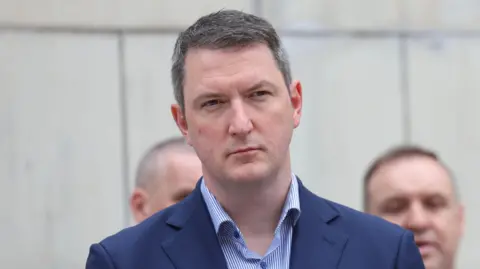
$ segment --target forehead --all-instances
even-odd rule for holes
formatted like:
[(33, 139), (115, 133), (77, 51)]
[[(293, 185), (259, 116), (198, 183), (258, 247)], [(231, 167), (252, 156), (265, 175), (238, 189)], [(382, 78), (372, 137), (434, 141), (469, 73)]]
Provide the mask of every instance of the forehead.
[(420, 156), (416, 157), (409, 157), (403, 158), (389, 162), (381, 166), (374, 174), (371, 179), (369, 186), (369, 193), (373, 200), (380, 199), (385, 199), (391, 196), (398, 195), (417, 195), (440, 194), (449, 197), (454, 197), (454, 192), (451, 179), (447, 170), (440, 164), (436, 161), (430, 158)]
[(252, 83), (261, 80), (267, 80), (274, 81), (282, 78), (281, 73), (277, 66), (273, 55), (267, 45), (259, 43), (246, 46), (222, 49), (208, 49), (202, 48), (190, 49), (187, 54), (185, 61), (185, 89), (186, 93), (199, 91), (201, 89), (221, 89), (247, 87)]
[(167, 159), (166, 180), (168, 182), (172, 182), (180, 184), (191, 182), (197, 180), (201, 176), (202, 172), (202, 167), (201, 163), (199, 159), (195, 153), (185, 152), (173, 152), (169, 154)]

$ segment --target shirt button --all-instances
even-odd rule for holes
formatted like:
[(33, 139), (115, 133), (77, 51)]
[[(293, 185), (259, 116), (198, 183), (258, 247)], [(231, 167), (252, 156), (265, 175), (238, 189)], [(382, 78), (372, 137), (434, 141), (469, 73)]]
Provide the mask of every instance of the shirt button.
[(237, 239), (239, 239), (240, 235), (238, 231), (234, 231), (234, 237)]
[(266, 269), (267, 267), (267, 266), (266, 262), (262, 261), (261, 263), (260, 261), (260, 265), (262, 269)]

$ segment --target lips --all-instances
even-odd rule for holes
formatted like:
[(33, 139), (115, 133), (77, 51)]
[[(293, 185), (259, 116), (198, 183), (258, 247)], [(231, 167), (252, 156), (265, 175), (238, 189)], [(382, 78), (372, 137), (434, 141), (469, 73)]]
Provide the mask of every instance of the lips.
[(424, 246), (429, 244), (429, 242), (425, 241), (416, 241), (417, 246), (419, 247)]
[(424, 240), (416, 240), (416, 242), (415, 242), (420, 251), (422, 255), (425, 255), (431, 252), (435, 247), (433, 242)]
[(260, 149), (259, 147), (246, 147), (242, 148), (239, 148), (229, 153), (228, 155), (238, 154), (245, 153), (257, 150), (261, 150)]
[(421, 247), (420, 246), (430, 245), (434, 243), (429, 240), (415, 240), (415, 244), (416, 242), (417, 246)]

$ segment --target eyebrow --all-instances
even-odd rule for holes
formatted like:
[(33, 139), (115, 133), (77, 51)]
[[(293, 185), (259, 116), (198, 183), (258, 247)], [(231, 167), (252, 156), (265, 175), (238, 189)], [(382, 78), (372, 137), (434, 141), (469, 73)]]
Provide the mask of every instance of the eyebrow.
[(380, 204), (387, 204), (391, 202), (398, 201), (403, 201), (408, 200), (408, 198), (404, 196), (398, 195), (394, 195), (396, 196), (392, 196), (385, 199), (380, 202)]
[(274, 84), (266, 80), (262, 80), (256, 83), (247, 90), (248, 91), (250, 92), (251, 91), (257, 90), (264, 87), (275, 89), (278, 87)]
[(204, 93), (196, 97), (193, 101), (194, 106), (201, 105), (201, 103), (205, 100), (212, 99), (216, 99), (222, 97), (222, 95), (218, 93), (210, 92), (206, 92), (208, 93)]

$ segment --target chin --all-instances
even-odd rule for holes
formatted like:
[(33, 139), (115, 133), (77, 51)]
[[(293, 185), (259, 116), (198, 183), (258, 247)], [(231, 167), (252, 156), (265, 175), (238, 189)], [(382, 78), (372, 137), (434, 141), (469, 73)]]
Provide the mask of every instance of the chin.
[(440, 258), (439, 260), (437, 257), (435, 257), (429, 256), (431, 257), (427, 257), (423, 258), (424, 264), (426, 269), (437, 269), (442, 268), (443, 261), (442, 263)]
[(261, 181), (266, 178), (270, 176), (271, 174), (269, 167), (265, 164), (253, 163), (249, 164), (245, 164), (228, 170), (227, 172), (227, 177), (236, 182), (254, 182)]

